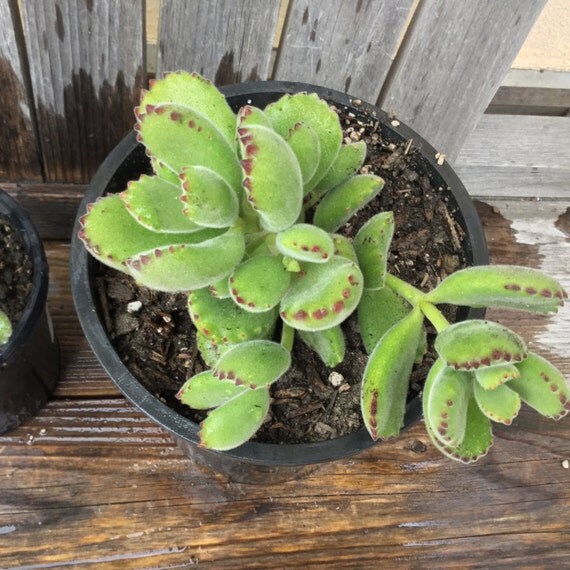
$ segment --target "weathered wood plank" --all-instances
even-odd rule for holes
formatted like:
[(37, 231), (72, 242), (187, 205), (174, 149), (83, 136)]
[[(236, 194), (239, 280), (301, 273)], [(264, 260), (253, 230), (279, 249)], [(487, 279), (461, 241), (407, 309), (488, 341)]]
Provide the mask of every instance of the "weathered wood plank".
[(182, 69), (198, 72), (221, 85), (268, 78), (272, 46), (279, 9), (279, 0), (220, 0), (213, 2), (206, 0), (163, 0), (161, 8), (157, 62), (157, 77), (168, 71)]
[(68, 0), (25, 0), (21, 1), (28, 56), (46, 176), (48, 181), (81, 183), (87, 182), (106, 155), (133, 126), (132, 110), (144, 81), (144, 32), (143, 1), (84, 0), (79, 2)]
[(42, 175), (38, 149), (32, 115), (33, 111), (26, 88), (25, 63), (18, 45), (20, 23), (17, 2), (11, 0), (0, 3), (0, 69), (0, 79), (2, 87), (2, 104), (0, 108), (0, 179), (13, 180), (42, 180)]
[(389, 2), (377, 0), (347, 2), (342, 0), (291, 0), (274, 73), (275, 79), (306, 82), (344, 91), (371, 102), (375, 102), (393, 61), (396, 50), (414, 4), (414, 0), (400, 0)]
[(570, 119), (566, 117), (535, 117), (500, 115), (483, 115), (475, 129), (467, 138), (454, 166), (471, 195), (479, 197), (532, 198), (570, 198), (570, 153), (568, 153), (568, 144), (570, 140)]
[(420, 2), (379, 101), (380, 106), (407, 122), (453, 163), (456, 159), (463, 144), (492, 98), (536, 19), (545, 5), (545, 0), (507, 0), (498, 3), (493, 0), (470, 1), (458, 0), (451, 2), (440, 0), (427, 0)]

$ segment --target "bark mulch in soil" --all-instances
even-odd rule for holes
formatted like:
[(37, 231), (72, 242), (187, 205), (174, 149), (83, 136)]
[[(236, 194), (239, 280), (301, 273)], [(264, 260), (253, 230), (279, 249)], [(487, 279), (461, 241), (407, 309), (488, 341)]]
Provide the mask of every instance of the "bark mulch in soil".
[[(466, 265), (462, 251), (463, 229), (454, 221), (446, 190), (434, 186), (430, 178), (417, 167), (417, 154), (411, 143), (393, 144), (384, 140), (372, 121), (360, 121), (339, 111), (347, 141), (366, 140), (369, 155), (362, 171), (380, 175), (387, 182), (382, 192), (342, 229), (346, 236), (353, 237), (360, 226), (374, 213), (390, 210), (394, 212), (396, 227), (389, 263), (390, 272), (423, 290), (429, 290), (448, 274)], [(111, 269), (102, 267), (98, 288), (107, 331), (120, 356), (130, 370), (148, 390), (177, 411), (199, 423), (206, 414), (191, 410), (177, 401), (175, 395), (186, 379), (206, 368), (196, 348), (195, 331), (186, 309), (186, 296), (159, 293), (138, 287), (130, 277)], [(368, 359), (361, 342), (356, 318), (351, 317), (344, 325), (347, 349), (345, 361), (333, 369), (326, 368), (315, 353), (298, 340), (294, 343), (292, 368), (272, 386), (273, 403), (268, 418), (254, 438), (258, 441), (277, 443), (312, 442), (335, 438), (352, 432), (363, 426), (360, 411), (360, 380)], [(414, 368), (408, 397), (412, 398), (421, 391), (423, 380), (434, 359), (432, 348), (422, 362)], [(448, 308), (444, 313), (453, 320), (454, 311)], [(428, 337), (434, 332), (427, 323)]]
[(7, 315), (14, 328), (20, 319), (25, 308), (32, 286), (32, 263), (21, 237), (17, 231), (13, 229), (6, 217), (0, 214), (0, 307)]

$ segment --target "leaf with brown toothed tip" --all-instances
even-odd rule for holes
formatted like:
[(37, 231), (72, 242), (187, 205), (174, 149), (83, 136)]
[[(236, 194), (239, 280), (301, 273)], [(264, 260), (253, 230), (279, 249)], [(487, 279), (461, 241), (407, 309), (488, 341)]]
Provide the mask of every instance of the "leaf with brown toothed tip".
[(444, 279), (440, 285), (427, 294), (426, 300), (435, 303), (447, 303), (477, 307), (494, 307), (510, 309), (516, 309), (539, 313), (556, 312), (563, 304), (568, 295), (556, 280), (536, 269), (516, 266), (494, 265), (471, 267), (458, 271)]
[(252, 313), (245, 311), (230, 298), (220, 299), (213, 296), (208, 288), (204, 288), (190, 292), (188, 298), (188, 310), (193, 323), (199, 332), (216, 344), (220, 345), (227, 344), (234, 344), (250, 340), (269, 338), (273, 334), (278, 317), (276, 309), (262, 313)]
[(142, 175), (137, 181), (129, 182), (127, 189), (120, 196), (130, 214), (142, 225), (151, 231), (167, 233), (188, 233), (204, 229), (183, 214), (183, 204), (181, 200), (182, 191), (179, 182), (175, 185), (157, 176)]
[(242, 173), (234, 143), (230, 144), (227, 140), (210, 120), (193, 109), (185, 108), (171, 104), (165, 104), (149, 108), (139, 116), (141, 142), (145, 145), (152, 155), (172, 171), (180, 173), (186, 166), (202, 166), (210, 169), (226, 180), (237, 193), (241, 193), (241, 185)]
[(363, 289), (363, 280), (361, 271), (356, 264), (345, 258), (339, 257), (333, 257), (328, 263), (322, 264), (309, 263), (304, 265), (301, 272), (293, 275), (291, 286), (283, 298), (280, 305), (280, 314), (283, 320), (290, 326), (299, 330), (317, 331), (333, 327), (344, 321), (356, 308), (361, 297)]
[(232, 300), (246, 311), (254, 313), (269, 311), (278, 305), (289, 286), (292, 275), (284, 268), (281, 256), (259, 255), (249, 259), (238, 265), (229, 278), (229, 287)]
[(247, 105), (240, 108), (237, 115), (237, 128), (252, 126), (261, 126), (271, 128), (271, 122), (262, 110), (256, 107), (249, 105)]
[(115, 194), (101, 198), (88, 206), (88, 213), (80, 219), (81, 227), (79, 235), (89, 252), (101, 262), (125, 273), (131, 273), (126, 265), (127, 260), (142, 253), (173, 245), (197, 243), (211, 239), (221, 234), (223, 230), (213, 229), (203, 229), (189, 233), (166, 234), (152, 231), (139, 224), (128, 211), (119, 194)]
[(474, 371), (477, 382), (484, 390), (494, 390), (503, 384), (513, 379), (519, 378), (520, 374), (517, 368), (514, 364), (509, 363), (495, 366), (478, 368), (478, 369)]
[(241, 260), (245, 251), (244, 237), (240, 230), (232, 228), (225, 233), (214, 238), (196, 244), (185, 243), (157, 248), (131, 257), (127, 261), (127, 266), (131, 274), (140, 284), (159, 291), (170, 292), (183, 292), (208, 286), (231, 273), (234, 268)]
[(184, 168), (180, 175), (183, 190), (182, 199), (184, 203), (183, 213), (196, 224), (200, 226), (218, 228), (229, 227), (236, 221), (239, 211), (238, 197), (235, 192), (225, 180), (215, 172), (202, 166), (190, 166)]
[(270, 398), (268, 387), (263, 387), (255, 390), (247, 390), (209, 413), (208, 417), (202, 422), (199, 434), (200, 446), (220, 451), (230, 450), (246, 442), (252, 437), (262, 424), (269, 410)]
[(282, 231), (294, 224), (298, 217), (302, 207), (303, 188), (301, 171), (297, 159), (288, 144), (275, 132), (268, 128), (256, 125), (238, 129), (242, 159), (241, 163), (244, 175), (243, 184), (248, 201), (258, 214), (264, 229), (274, 232)]
[(570, 410), (570, 390), (562, 373), (552, 364), (537, 354), (530, 353), (526, 360), (516, 365), (520, 373), (520, 377), (508, 383), (509, 388), (517, 392), (523, 401), (544, 416), (556, 419), (564, 417)]
[(313, 223), (317, 226), (329, 232), (335, 232), (345, 223), (360, 209), (370, 202), (384, 187), (384, 180), (377, 176), (369, 174), (363, 174), (352, 177), (342, 184), (334, 188), (324, 196), (314, 211)]
[(158, 177), (179, 187), (180, 187), (180, 182), (179, 177), (177, 172), (175, 172), (155, 157), (149, 154), (149, 157), (153, 171)]
[(307, 197), (311, 203), (315, 203), (331, 189), (343, 183), (356, 174), (364, 162), (367, 149), (365, 141), (359, 141), (354, 143), (344, 144), (340, 148), (335, 160), (325, 175)]
[(432, 386), (428, 398), (424, 400), (424, 412), (426, 421), (432, 428), (435, 436), (443, 445), (458, 446), (462, 443), (465, 434), (467, 423), (467, 409), (473, 390), (473, 378), (471, 373), (455, 370), (445, 365), (443, 360), (439, 359), (430, 370)]
[(352, 243), (349, 239), (344, 236), (340, 234), (331, 233), (330, 235), (333, 241), (334, 247), (334, 256), (344, 257), (358, 264), (358, 259)]
[(334, 251), (334, 244), (332, 239), (327, 232), (317, 227), (310, 224), (299, 223), (277, 234), (275, 243), (278, 250), (284, 255), (303, 261), (314, 263), (326, 263), (332, 258)]
[(195, 375), (187, 380), (176, 395), (176, 398), (193, 409), (205, 410), (214, 408), (224, 404), (247, 389), (245, 386), (237, 386), (230, 382), (222, 381), (215, 377), (210, 369)]
[(523, 339), (511, 330), (497, 323), (483, 320), (469, 320), (450, 325), (438, 334), (435, 344), (436, 351), (446, 361), (448, 365), (460, 370), (475, 370), (485, 367), (520, 362), (527, 356), (527, 349)]
[(327, 102), (321, 99), (316, 94), (299, 93), (291, 95), (286, 95), (265, 108), (265, 112), (277, 133), (286, 138), (295, 125), (301, 122), (312, 128), (319, 138), (320, 156), (319, 163), (314, 175), (305, 185), (305, 192), (310, 191), (325, 175), (333, 163), (338, 153), (342, 143), (342, 130), (338, 116), (329, 106)]
[(404, 419), (409, 381), (423, 326), (423, 314), (417, 306), (404, 318), (387, 331), (377, 344), (369, 358), (363, 377), (361, 389), (361, 410), (366, 428), (374, 440), (388, 438), (397, 436), (404, 424)]
[(476, 381), (474, 384), (474, 395), (478, 405), (482, 412), (492, 421), (510, 425), (519, 412), (521, 405), (521, 399), (519, 395), (507, 385), (501, 385), (493, 390), (485, 390)]
[(319, 165), (321, 152), (319, 139), (317, 134), (311, 126), (299, 121), (290, 129), (285, 138), (298, 160), (301, 169), (304, 187), (304, 194), (307, 190), (307, 185), (315, 174)]
[(434, 446), (443, 454), (451, 459), (465, 463), (471, 463), (486, 455), (492, 445), (493, 441), (491, 422), (481, 411), (473, 395), (471, 397), (467, 406), (465, 435), (459, 447), (444, 444), (435, 436), (435, 429), (429, 420), (426, 407), (431, 395), (431, 391), (438, 372), (438, 366), (444, 365), (440, 359), (435, 363), (426, 380), (423, 396), (424, 417), (426, 430)]
[(160, 80), (151, 80), (150, 89), (145, 92), (141, 98), (140, 111), (146, 110), (147, 105), (156, 106), (168, 103), (175, 104), (183, 108), (188, 107), (208, 118), (222, 134), (230, 144), (235, 145), (235, 115), (220, 91), (208, 80), (196, 73), (190, 73), (183, 71), (179, 71), (168, 74)]
[(214, 368), (213, 374), (221, 380), (231, 381), (237, 385), (244, 385), (252, 389), (272, 384), (287, 371), (291, 363), (291, 356), (288, 350), (278, 343), (267, 340), (254, 340), (237, 344), (222, 355)]

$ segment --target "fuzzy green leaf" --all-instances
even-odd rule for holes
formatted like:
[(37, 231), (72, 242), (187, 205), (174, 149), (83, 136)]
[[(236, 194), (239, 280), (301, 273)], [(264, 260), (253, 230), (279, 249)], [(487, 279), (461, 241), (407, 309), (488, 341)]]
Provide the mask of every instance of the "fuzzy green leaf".
[(306, 264), (303, 271), (293, 276), (291, 286), (281, 302), (280, 315), (287, 324), (296, 329), (313, 331), (322, 330), (338, 325), (348, 317), (357, 306), (362, 294), (363, 286), (363, 278), (360, 270), (356, 264), (345, 258), (334, 257), (326, 264)]
[(137, 128), (142, 142), (150, 152), (171, 170), (178, 173), (188, 166), (202, 166), (214, 171), (227, 181), (236, 192), (241, 192), (242, 173), (234, 142), (230, 143), (212, 122), (195, 110), (171, 104), (147, 106), (145, 111), (139, 112)]
[(435, 303), (448, 303), (478, 307), (495, 307), (511, 309), (517, 309), (540, 313), (556, 312), (563, 303), (567, 294), (559, 283), (554, 279), (537, 270), (525, 267), (493, 265), (466, 268), (450, 275), (436, 288), (427, 294), (426, 300)]
[(330, 234), (333, 240), (334, 248), (334, 255), (337, 256), (344, 257), (358, 264), (358, 259), (355, 251), (351, 241), (343, 235), (337, 234)]
[(506, 385), (502, 385), (493, 390), (485, 390), (479, 383), (474, 382), (474, 392), (475, 398), (480, 409), (490, 420), (508, 425), (512, 423), (513, 419), (517, 416), (521, 406), (521, 400), (518, 394)]
[(248, 389), (244, 386), (237, 386), (230, 382), (222, 381), (215, 377), (210, 369), (188, 379), (181, 388), (176, 397), (183, 403), (194, 409), (204, 410), (217, 407), (225, 403)]
[(315, 263), (325, 263), (333, 256), (334, 248), (334, 244), (332, 238), (323, 230), (315, 226), (308, 224), (296, 224), (276, 235), (276, 247), (282, 254), (303, 261)]
[(452, 459), (465, 463), (470, 463), (477, 460), (486, 454), (491, 446), (493, 441), (491, 422), (480, 410), (474, 396), (470, 398), (467, 409), (467, 418), (465, 434), (460, 445), (456, 446), (445, 445), (435, 436), (436, 427), (432, 425), (428, 414), (427, 405), (431, 397), (432, 388), (440, 372), (441, 367), (445, 367), (445, 363), (440, 359), (432, 367), (426, 380), (423, 397), (424, 417), (426, 430), (436, 448), (443, 454)]
[(230, 285), (230, 293), (233, 300), (245, 310), (254, 313), (267, 311), (277, 306), (290, 285), (291, 275), (283, 265), (281, 257), (264, 255), (258, 255), (246, 261), (237, 267), (229, 279)]
[(262, 424), (264, 419), (268, 412), (270, 401), (269, 390), (265, 387), (254, 390), (246, 390), (237, 396), (211, 412), (201, 424), (201, 429), (199, 433), (200, 445), (207, 448), (222, 451), (232, 449), (244, 443), (252, 437)]
[(506, 382), (519, 377), (520, 374), (517, 368), (514, 364), (505, 364), (489, 367), (483, 367), (475, 370), (475, 378), (482, 389), (489, 390), (494, 390)]
[(219, 299), (225, 299), (230, 297), (229, 278), (225, 277), (210, 285), (209, 288), (210, 293), (215, 297)]
[(142, 225), (151, 231), (167, 233), (187, 233), (204, 229), (197, 225), (183, 213), (184, 205), (181, 200), (182, 190), (178, 178), (176, 185), (171, 183), (160, 177), (143, 175), (136, 181), (129, 182), (127, 190), (119, 194), (129, 213)]
[(217, 344), (210, 339), (199, 332), (196, 332), (196, 340), (198, 349), (202, 358), (208, 367), (213, 368), (223, 353), (234, 344)]
[(353, 244), (364, 276), (364, 286), (368, 289), (379, 289), (384, 287), (390, 245), (394, 232), (394, 217), (392, 212), (384, 212), (376, 215), (369, 219), (360, 229), (355, 237)]
[(411, 310), (410, 304), (392, 290), (386, 287), (378, 290), (364, 290), (361, 301), (358, 306), (358, 321), (363, 342), (368, 355), (372, 352), (383, 335), (394, 325), (408, 315)]
[(299, 122), (292, 127), (285, 138), (298, 160), (301, 169), (304, 186), (304, 189), (316, 173), (320, 160), (320, 142), (318, 136), (312, 127), (301, 122)]
[(184, 244), (159, 247), (132, 257), (127, 260), (127, 266), (132, 276), (140, 283), (147, 287), (161, 291), (170, 292), (187, 291), (204, 287), (216, 282), (225, 276), (229, 275), (242, 258), (245, 251), (244, 237), (240, 230), (230, 229), (224, 234), (203, 242), (195, 244)]
[(277, 343), (267, 340), (254, 340), (241, 343), (232, 347), (221, 356), (214, 369), (214, 376), (222, 380), (230, 381), (239, 386), (246, 386), (251, 389), (269, 385), (275, 381), (288, 370), (291, 362), (291, 355), (284, 347)]
[(151, 164), (152, 168), (157, 177), (176, 186), (180, 189), (180, 181), (177, 173), (172, 170), (158, 159), (152, 155), (149, 157)]
[(187, 233), (168, 234), (155, 232), (147, 229), (136, 221), (129, 213), (119, 194), (113, 194), (99, 199), (88, 207), (88, 213), (79, 220), (82, 227), (79, 234), (87, 249), (93, 256), (101, 262), (124, 272), (130, 272), (125, 264), (127, 260), (144, 252), (151, 251), (155, 249), (183, 244), (197, 244), (219, 236), (223, 230), (215, 229), (204, 229)]
[(0, 309), (0, 345), (7, 343), (12, 333), (12, 326), (10, 321), (7, 315)]
[(285, 229), (294, 224), (298, 217), (302, 207), (303, 189), (302, 177), (299, 164), (293, 152), (284, 139), (271, 129), (255, 125), (238, 129), (241, 152), (243, 159), (241, 163), (245, 177), (243, 183), (248, 201), (260, 217), (262, 226), (268, 231), (277, 232)]
[(175, 104), (183, 108), (190, 108), (209, 119), (231, 145), (235, 146), (235, 124), (236, 118), (234, 113), (221, 93), (210, 81), (195, 73), (190, 73), (182, 71), (165, 74), (165, 77), (159, 80), (150, 80), (150, 90), (144, 92), (138, 110), (138, 114), (146, 112), (148, 105), (155, 106), (167, 103)]
[(361, 408), (365, 426), (374, 440), (388, 438), (397, 436), (403, 426), (409, 380), (421, 335), (423, 323), (423, 315), (417, 306), (405, 317), (388, 330), (377, 344), (370, 357), (364, 373), (361, 392)]
[(524, 341), (515, 333), (506, 327), (490, 321), (476, 320), (470, 320), (453, 324), (442, 331), (438, 336), (435, 343), (435, 347), (439, 355), (451, 366), (457, 369), (470, 370), (475, 370), (482, 367), (519, 362), (526, 358), (527, 350)]
[(384, 185), (384, 180), (374, 175), (365, 174), (355, 176), (342, 184), (336, 187), (326, 194), (316, 208), (313, 219), (314, 224), (329, 232), (334, 232), (350, 219), (350, 217), (374, 198), (380, 192)]
[(325, 365), (331, 368), (339, 364), (344, 360), (345, 350), (345, 339), (340, 325), (325, 330), (312, 332), (313, 331), (299, 331), (301, 339), (312, 349), (317, 353)]
[(435, 437), (444, 445), (456, 447), (462, 443), (465, 435), (467, 423), (467, 411), (474, 384), (472, 374), (468, 372), (458, 371), (441, 364), (441, 358), (437, 365), (433, 365), (434, 375), (428, 398), (425, 402), (426, 422), (432, 427)]
[(188, 297), (188, 307), (190, 316), (194, 324), (200, 333), (216, 344), (232, 344), (257, 339), (269, 337), (273, 332), (277, 318), (277, 310), (261, 313), (250, 313), (241, 309), (231, 298), (221, 299), (214, 298), (208, 289), (204, 288), (190, 293)]
[(343, 183), (356, 174), (365, 160), (367, 147), (365, 141), (359, 141), (354, 143), (344, 144), (340, 147), (335, 160), (323, 178), (310, 193), (310, 202), (315, 203), (327, 192), (333, 188)]
[(544, 416), (556, 419), (564, 417), (570, 410), (570, 390), (564, 377), (558, 369), (545, 359), (531, 352), (527, 359), (516, 365), (520, 373), (520, 378), (509, 381), (508, 387), (517, 392), (523, 401)]
[(326, 101), (322, 100), (315, 94), (298, 93), (281, 97), (278, 101), (267, 106), (265, 111), (271, 122), (275, 131), (285, 139), (298, 122), (302, 122), (313, 130), (318, 135), (320, 151), (320, 159), (318, 167), (315, 173), (305, 186), (305, 192), (310, 191), (324, 176), (335, 160), (342, 143), (342, 131), (338, 116), (329, 106)]
[(236, 221), (239, 211), (238, 197), (235, 192), (223, 178), (211, 170), (201, 166), (191, 166), (183, 169), (180, 177), (183, 190), (182, 200), (185, 204), (184, 215), (200, 226), (219, 228), (229, 227)]
[(261, 126), (269, 128), (272, 128), (270, 120), (262, 110), (256, 107), (249, 105), (247, 105), (240, 108), (237, 115), (237, 128), (252, 126)]

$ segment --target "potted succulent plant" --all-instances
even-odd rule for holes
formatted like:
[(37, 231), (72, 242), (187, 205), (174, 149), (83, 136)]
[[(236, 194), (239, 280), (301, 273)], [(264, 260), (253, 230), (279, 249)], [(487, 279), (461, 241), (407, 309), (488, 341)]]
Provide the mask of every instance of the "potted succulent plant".
[(0, 433), (11, 430), (33, 415), (44, 405), (56, 386), (59, 370), (59, 348), (54, 335), (46, 305), (48, 285), (48, 268), (41, 240), (28, 216), (15, 200), (4, 192), (0, 192), (0, 408)]
[[(555, 280), (533, 269), (507, 266), (469, 267), (451, 274), (430, 291), (423, 291), (387, 270), (395, 217), (388, 211), (375, 212), (347, 238), (345, 225), (383, 190), (384, 180), (365, 166), (366, 143), (344, 138), (338, 111), (327, 102), (336, 97), (337, 107), (355, 103), (339, 93), (320, 91), (328, 101), (291, 83), (253, 97), (247, 86), (236, 88), (228, 99), (209, 82), (195, 73), (177, 72), (153, 82), (136, 109), (136, 140), (146, 148), (147, 160), (132, 139), (124, 141), (113, 158), (98, 172), (80, 210), (72, 256), (75, 304), (89, 340), (123, 392), (178, 437), (193, 455), (204, 450), (210, 462), (265, 465), (300, 465), (353, 453), (377, 441), (397, 436), (406, 422), (419, 416), (419, 397), (411, 403), (407, 399), (410, 373), (427, 351), (426, 324), (434, 331), (437, 358), (429, 370), (422, 398), (427, 431), (435, 446), (448, 456), (468, 463), (485, 454), (492, 443), (491, 421), (512, 422), (523, 400), (543, 414), (557, 418), (568, 413), (570, 395), (563, 376), (549, 363), (528, 351), (520, 336), (498, 324), (475, 318), (451, 324), (437, 305), (513, 308), (542, 313), (556, 311), (567, 295)], [(119, 365), (93, 306), (93, 258), (88, 263), (86, 250), (98, 261), (132, 277), (138, 283), (152, 290), (188, 293), (188, 308), (201, 358), (209, 368), (189, 378), (179, 389), (178, 399), (193, 409), (209, 411), (199, 426), (173, 412), (169, 413)], [(362, 378), (360, 402), (365, 428), (354, 438), (297, 447), (247, 443), (264, 422), (271, 404), (271, 387), (289, 369), (294, 338), (298, 337), (331, 368), (343, 361), (345, 350), (343, 325), (351, 315), (357, 315), (362, 342), (369, 356)], [(358, 101), (348, 110), (387, 124), (388, 118), (380, 111)], [(433, 157), (437, 153), (414, 133), (415, 143)], [(461, 207), (472, 216), (469, 198), (460, 194)], [(474, 263), (485, 262), (486, 249), (480, 237), (481, 255)], [(405, 139), (412, 132), (394, 121)], [(476, 219), (467, 223), (481, 231)]]

